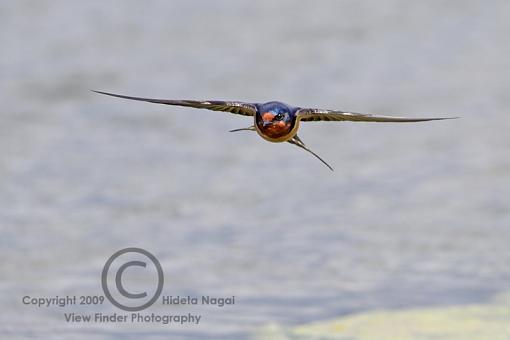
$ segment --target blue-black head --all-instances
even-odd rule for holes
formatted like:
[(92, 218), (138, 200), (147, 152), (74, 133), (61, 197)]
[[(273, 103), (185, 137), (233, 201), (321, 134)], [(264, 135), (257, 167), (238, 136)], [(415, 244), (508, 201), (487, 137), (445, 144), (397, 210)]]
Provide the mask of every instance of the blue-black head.
[(270, 139), (278, 139), (283, 138), (293, 131), (296, 121), (296, 114), (297, 109), (281, 102), (273, 101), (271, 102), (263, 103), (257, 105), (257, 113), (255, 118), (255, 122), (258, 130), (264, 137), (268, 137)]

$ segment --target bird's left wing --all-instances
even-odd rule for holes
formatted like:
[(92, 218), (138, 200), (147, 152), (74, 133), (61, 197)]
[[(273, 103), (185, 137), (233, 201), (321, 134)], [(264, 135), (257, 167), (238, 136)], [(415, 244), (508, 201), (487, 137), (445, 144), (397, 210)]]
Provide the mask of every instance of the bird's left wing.
[(208, 101), (186, 100), (175, 100), (159, 99), (135, 97), (116, 94), (99, 91), (93, 91), (93, 92), (125, 99), (155, 103), (160, 104), (189, 107), (217, 111), (223, 111), (246, 116), (253, 116), (256, 112), (256, 107), (254, 104), (234, 101)]
[(438, 120), (453, 119), (457, 117), (426, 118), (410, 118), (386, 116), (367, 114), (355, 113), (331, 110), (301, 108), (296, 111), (297, 118), (302, 121), (353, 121), (376, 122), (417, 122)]

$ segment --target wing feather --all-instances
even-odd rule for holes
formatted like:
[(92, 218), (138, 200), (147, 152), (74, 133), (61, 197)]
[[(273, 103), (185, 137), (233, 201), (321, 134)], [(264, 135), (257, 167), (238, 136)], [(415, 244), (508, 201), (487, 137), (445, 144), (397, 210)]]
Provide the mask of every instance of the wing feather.
[(176, 100), (158, 99), (137, 97), (122, 95), (99, 91), (92, 91), (94, 92), (110, 96), (126, 99), (168, 105), (188, 107), (218, 111), (230, 112), (230, 113), (248, 116), (253, 116), (256, 112), (256, 108), (255, 104), (233, 101), (219, 101), (215, 100), (211, 101), (183, 100)]
[(423, 118), (415, 118), (397, 117), (377, 115), (356, 113), (331, 110), (316, 109), (302, 108), (297, 111), (296, 114), (299, 120), (304, 121), (352, 121), (375, 122), (417, 122), (438, 120), (453, 119), (458, 118), (456, 117)]

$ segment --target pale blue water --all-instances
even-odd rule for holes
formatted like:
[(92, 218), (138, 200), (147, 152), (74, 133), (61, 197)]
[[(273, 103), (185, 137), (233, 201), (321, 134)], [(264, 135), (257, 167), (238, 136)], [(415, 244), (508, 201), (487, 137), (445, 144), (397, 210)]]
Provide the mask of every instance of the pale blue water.
[[(293, 325), (368, 310), (479, 302), (508, 289), (510, 280), (510, 157), (509, 91), (510, 87), (509, 2), (501, 1), (408, 2), (389, 1), (257, 2), (20, 1), (0, 2), (0, 251), (0, 337), (88, 338), (191, 337), (243, 338), (267, 323)], [(236, 305), (219, 309), (199, 307), (179, 310), (204, 314), (200, 326), (67, 324), (59, 308), (39, 309), (22, 305), (21, 296), (101, 294), (100, 275), (106, 259), (118, 249), (131, 246), (143, 247), (157, 256), (165, 272), (166, 295), (236, 295)], [(258, 101), (280, 100), (296, 105), (410, 116), (463, 116), (460, 120), (418, 124), (306, 123), (299, 132), (302, 139), (337, 170), (333, 173), (310, 155), (289, 144), (268, 144), (253, 133), (229, 134), (227, 130), (251, 125), (250, 119), (221, 113), (129, 102), (93, 94), (90, 89), (153, 97)], [(81, 308), (76, 311), (119, 312), (110, 304), (96, 309)], [(159, 305), (148, 312), (170, 312)]]

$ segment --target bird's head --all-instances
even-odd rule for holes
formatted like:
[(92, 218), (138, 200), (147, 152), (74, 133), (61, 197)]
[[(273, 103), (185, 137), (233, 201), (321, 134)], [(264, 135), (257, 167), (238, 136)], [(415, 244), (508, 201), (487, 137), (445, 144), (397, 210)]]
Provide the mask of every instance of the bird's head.
[(295, 110), (287, 105), (279, 102), (270, 102), (262, 104), (258, 107), (258, 111), (256, 115), (256, 124), (259, 131), (264, 135), (270, 138), (277, 139), (285, 136), (292, 131), (296, 121)]

